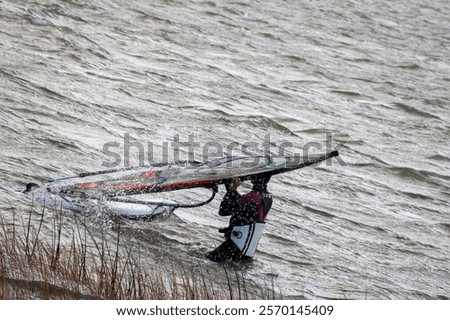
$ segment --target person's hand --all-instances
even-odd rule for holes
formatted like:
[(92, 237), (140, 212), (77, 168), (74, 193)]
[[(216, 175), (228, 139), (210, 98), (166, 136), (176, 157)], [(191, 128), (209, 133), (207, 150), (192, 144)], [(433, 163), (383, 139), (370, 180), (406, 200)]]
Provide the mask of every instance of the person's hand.
[(230, 188), (231, 190), (236, 191), (238, 187), (242, 184), (242, 182), (239, 177), (232, 177), (231, 179)]
[(229, 227), (219, 229), (219, 233), (223, 233), (225, 238), (227, 238), (231, 235), (232, 227), (229, 226)]

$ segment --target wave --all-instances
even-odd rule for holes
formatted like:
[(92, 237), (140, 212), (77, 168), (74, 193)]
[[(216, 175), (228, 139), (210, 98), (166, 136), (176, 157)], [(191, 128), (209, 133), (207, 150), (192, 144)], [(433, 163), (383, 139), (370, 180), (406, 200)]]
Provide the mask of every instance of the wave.
[(352, 98), (359, 97), (365, 97), (365, 95), (360, 94), (362, 93), (352, 91), (342, 90), (332, 90), (329, 92), (345, 96), (346, 97)]
[(420, 169), (416, 169), (409, 167), (393, 167), (389, 169), (392, 171), (398, 176), (402, 178), (410, 178), (421, 181), (425, 180), (430, 182), (434, 182), (434, 180), (430, 181), (431, 178), (437, 178), (441, 179), (446, 180), (450, 179), (450, 176), (444, 174), (440, 174), (432, 171)]
[(423, 111), (425, 110), (420, 110), (412, 106), (403, 103), (395, 102), (397, 103), (393, 103), (393, 107), (395, 107), (406, 112), (410, 114), (424, 117), (429, 118), (436, 119), (440, 119), (440, 117), (429, 112)]
[(400, 69), (414, 70), (418, 70), (423, 68), (419, 65), (415, 63), (408, 63), (410, 64), (404, 64), (396, 65), (393, 67), (402, 68)]
[(443, 155), (437, 154), (435, 155), (434, 155), (427, 157), (427, 159), (436, 160), (444, 162), (450, 162), (450, 157)]
[(441, 230), (450, 235), (450, 223), (438, 223), (436, 226)]
[(336, 215), (334, 215), (326, 211), (317, 209), (307, 205), (303, 205), (303, 207), (308, 211), (317, 214), (326, 218), (336, 218)]

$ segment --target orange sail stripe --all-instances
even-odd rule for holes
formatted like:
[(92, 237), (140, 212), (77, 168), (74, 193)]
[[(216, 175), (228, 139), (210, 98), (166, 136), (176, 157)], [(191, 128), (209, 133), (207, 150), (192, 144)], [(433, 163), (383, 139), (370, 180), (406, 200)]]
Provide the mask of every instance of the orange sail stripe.
[(188, 182), (182, 182), (169, 184), (165, 184), (160, 186), (155, 186), (154, 188), (158, 190), (171, 189), (180, 189), (185, 188), (200, 187), (204, 185), (206, 185), (220, 181), (217, 179), (213, 179), (211, 180), (207, 180)]
[(140, 178), (145, 178), (154, 177), (158, 174), (157, 173), (155, 170), (150, 170), (152, 171), (147, 171), (140, 174), (139, 177)]
[(98, 182), (94, 182), (79, 184), (78, 187), (82, 189), (90, 189), (111, 190), (115, 190), (128, 191), (126, 190), (135, 191), (139, 191), (152, 189), (156, 191), (181, 189), (186, 188), (200, 187), (206, 185), (217, 182), (221, 179), (212, 179), (211, 180), (193, 181), (172, 183), (160, 185), (147, 185), (134, 182), (135, 183), (128, 183), (113, 185), (103, 185)]
[(108, 189), (115, 190), (144, 190), (148, 188), (149, 186), (136, 183), (130, 183), (126, 184), (123, 184), (111, 186), (108, 187)]
[(92, 182), (90, 183), (82, 183), (77, 186), (81, 189), (89, 189), (110, 190), (143, 190), (147, 188), (148, 188), (148, 186), (140, 184), (135, 183), (131, 183), (116, 185), (101, 185), (100, 183), (96, 182)]
[(100, 183), (96, 182), (90, 182), (88, 183), (82, 183), (78, 185), (79, 188), (84, 189), (100, 188), (101, 190), (102, 186), (101, 187)]

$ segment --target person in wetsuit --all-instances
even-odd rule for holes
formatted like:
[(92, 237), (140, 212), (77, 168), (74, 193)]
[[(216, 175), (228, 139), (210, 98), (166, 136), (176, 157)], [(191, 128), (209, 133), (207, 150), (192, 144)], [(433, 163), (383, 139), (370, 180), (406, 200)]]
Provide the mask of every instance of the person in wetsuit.
[(231, 178), (225, 185), (227, 191), (221, 203), (219, 211), (219, 215), (224, 216), (230, 216), (229, 226), (225, 228), (219, 229), (226, 239), (223, 243), (207, 255), (207, 258), (215, 262), (224, 262), (229, 260), (238, 261), (248, 259), (253, 257), (264, 227), (266, 217), (272, 205), (272, 197), (267, 190), (267, 185), (271, 176), (267, 174), (260, 174), (250, 178), (253, 185), (252, 191), (242, 196), (236, 191), (241, 183), (240, 178)]

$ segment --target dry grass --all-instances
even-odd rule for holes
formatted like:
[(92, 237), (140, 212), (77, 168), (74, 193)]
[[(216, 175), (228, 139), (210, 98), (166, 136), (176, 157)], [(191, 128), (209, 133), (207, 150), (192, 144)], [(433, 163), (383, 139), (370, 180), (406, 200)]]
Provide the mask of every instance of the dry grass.
[[(110, 230), (93, 235), (83, 221), (78, 218), (68, 226), (64, 224), (62, 210), (55, 210), (49, 215), (44, 208), (38, 213), (32, 204), (28, 215), (18, 215), (14, 209), (12, 223), (7, 223), (4, 215), (0, 212), (0, 299), (148, 299), (152, 300), (169, 299), (265, 299), (276, 298), (274, 289), (261, 289), (260, 293), (249, 293), (243, 276), (225, 266), (223, 268), (227, 284), (218, 284), (216, 280), (205, 272), (193, 273), (177, 266), (169, 269), (150, 269), (140, 255), (124, 245), (120, 228), (114, 232)], [(46, 227), (45, 236), (42, 230)]]

